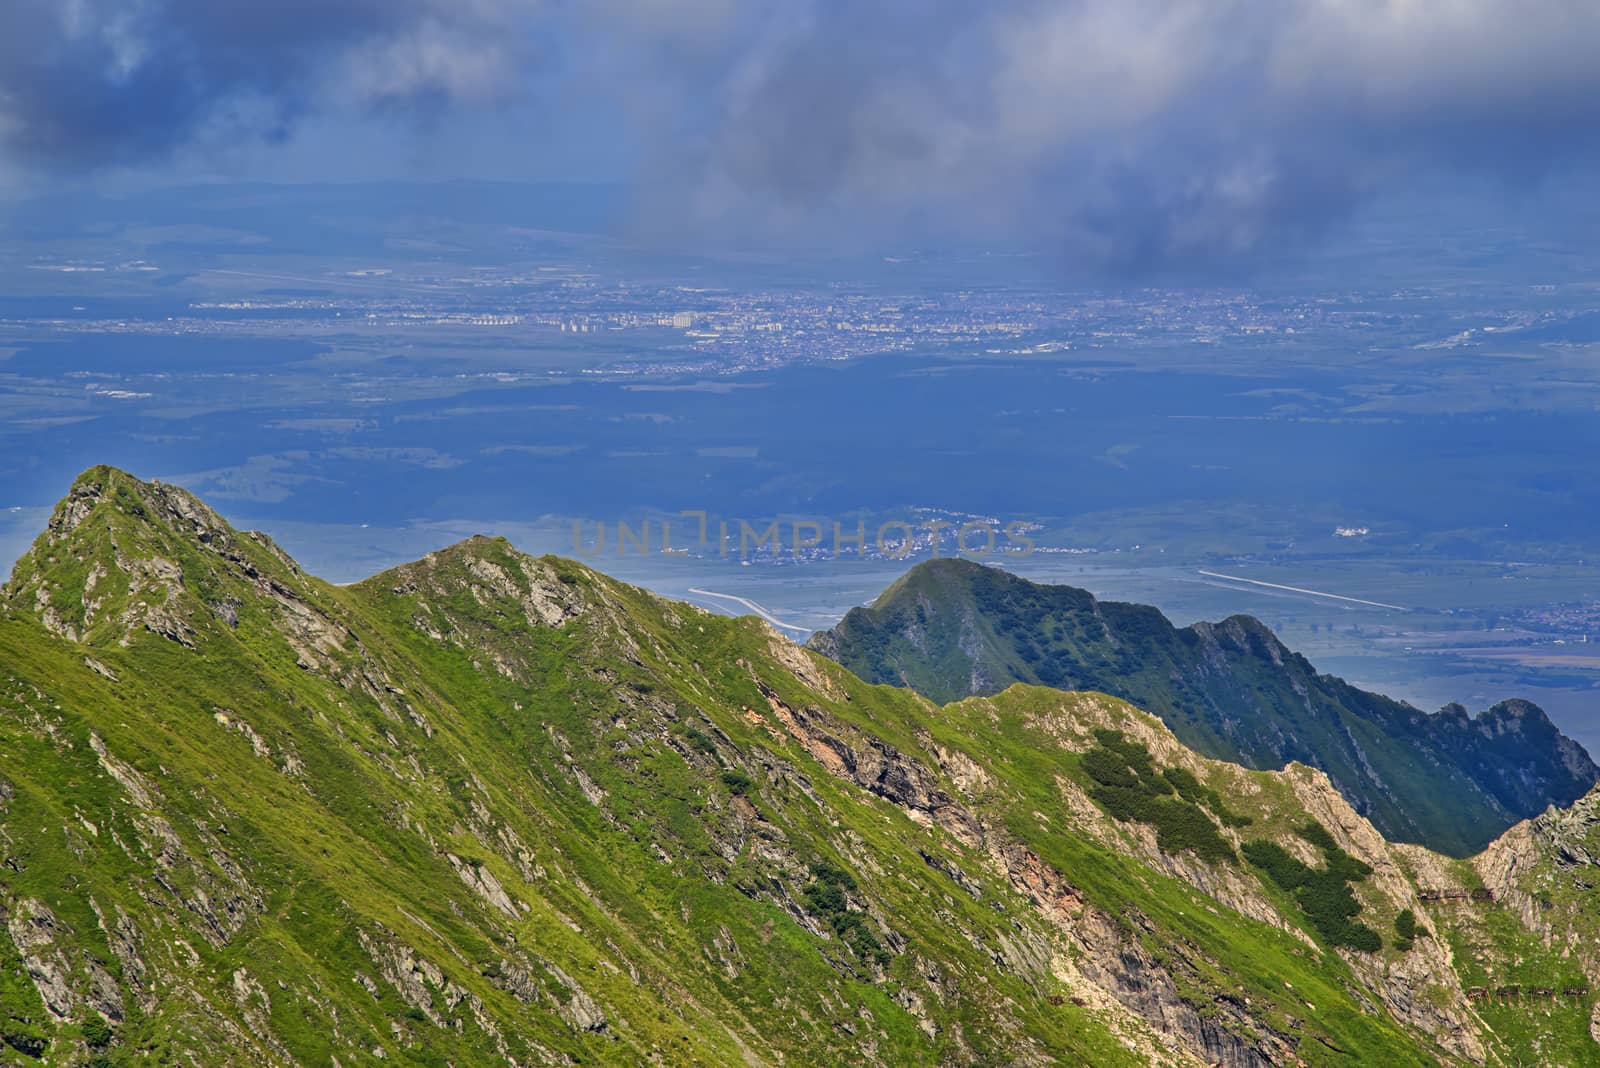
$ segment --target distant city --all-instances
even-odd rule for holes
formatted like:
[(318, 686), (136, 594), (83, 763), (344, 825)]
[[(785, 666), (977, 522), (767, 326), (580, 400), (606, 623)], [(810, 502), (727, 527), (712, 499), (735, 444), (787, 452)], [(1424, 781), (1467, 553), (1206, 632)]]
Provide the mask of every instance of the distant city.
[[(306, 276), (217, 267), (187, 275), (188, 284), (210, 288), (248, 285), (259, 291), (247, 298), (190, 300), (178, 313), (152, 318), (96, 315), (92, 300), (60, 316), (0, 318), (0, 331), (47, 329), (64, 334), (120, 333), (197, 336), (303, 337), (477, 328), (507, 344), (570, 342), (572, 359), (541, 368), (541, 373), (646, 376), (734, 373), (887, 354), (946, 352), (983, 356), (1126, 359), (1130, 349), (1211, 346), (1220, 361), (1284, 357), (1329, 345), (1437, 350), (1516, 342), (1527, 331), (1559, 331), (1588, 314), (1586, 306), (1567, 307), (1558, 293), (1535, 308), (1469, 306), (1462, 291), (1409, 288), (1285, 299), (1251, 293), (1150, 289), (1115, 295), (1009, 288), (891, 291), (888, 285), (779, 288), (692, 287), (631, 282), (578, 267), (551, 264), (525, 268), (482, 267), (436, 273), (398, 268), (355, 268)], [(139, 260), (122, 262), (30, 263), (28, 268), (76, 275), (162, 271), (159, 265)], [(584, 343), (603, 340), (627, 351), (599, 353)]]

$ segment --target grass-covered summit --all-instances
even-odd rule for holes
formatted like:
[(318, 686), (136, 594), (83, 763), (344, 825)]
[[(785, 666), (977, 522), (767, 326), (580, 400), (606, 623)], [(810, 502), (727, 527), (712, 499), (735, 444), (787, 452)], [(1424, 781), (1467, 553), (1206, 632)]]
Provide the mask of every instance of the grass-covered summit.
[(1178, 629), (1150, 606), (1101, 601), (1080, 588), (1036, 584), (1002, 570), (957, 559), (941, 559), (916, 565), (869, 606), (853, 609), (837, 626), (814, 636), (809, 644), (869, 681), (908, 686), (938, 702), (997, 692), (1016, 682), (1116, 694), (1159, 716), (1183, 742), (1204, 754), (1260, 768), (1279, 768), (1294, 760), (1323, 769), (1349, 801), (1391, 839), (1416, 842), (1460, 857), (1481, 848), (1514, 823), (1581, 796), (1600, 779), (1600, 771), (1578, 743), (1562, 735), (1541, 709), (1525, 701), (1507, 701), (1473, 717), (1456, 705), (1432, 715), (1324, 674), (1281, 643), (1265, 625), (1247, 615)]
[[(1589, 807), (1521, 829), (1471, 864), (1388, 844), (1311, 768), (1258, 772), (1197, 757), (1150, 716), (1114, 698), (1024, 686), (939, 707), (904, 689), (870, 685), (751, 619), (729, 620), (622, 585), (570, 561), (522, 555), (501, 539), (473, 538), (347, 588), (306, 575), (265, 536), (237, 531), (188, 493), (100, 467), (80, 477), (0, 597), (0, 1062), (74, 1065), (911, 1064), (986, 1065), (1587, 1063), (1595, 930), (1578, 853), (1589, 848)], [(1474, 1001), (1473, 987), (1513, 983), (1573, 991), (1525, 1016)], [(1438, 911), (1422, 889), (1492, 887), (1505, 909)]]

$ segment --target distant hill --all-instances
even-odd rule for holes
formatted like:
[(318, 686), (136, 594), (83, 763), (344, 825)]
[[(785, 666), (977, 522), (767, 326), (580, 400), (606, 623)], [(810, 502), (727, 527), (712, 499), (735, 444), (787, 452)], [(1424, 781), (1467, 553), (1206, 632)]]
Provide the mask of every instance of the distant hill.
[(1036, 584), (1001, 570), (952, 558), (917, 564), (869, 607), (854, 608), (835, 628), (814, 635), (808, 644), (867, 680), (910, 687), (937, 702), (999, 692), (1015, 682), (1109, 693), (1158, 715), (1182, 742), (1208, 756), (1259, 768), (1279, 768), (1294, 760), (1322, 769), (1351, 804), (1392, 840), (1417, 842), (1458, 857), (1478, 850), (1517, 821), (1581, 797), (1600, 777), (1600, 770), (1578, 743), (1562, 735), (1539, 707), (1522, 700), (1507, 701), (1473, 717), (1454, 704), (1433, 715), (1320, 673), (1249, 615), (1177, 629), (1154, 607), (1101, 601), (1080, 588)]

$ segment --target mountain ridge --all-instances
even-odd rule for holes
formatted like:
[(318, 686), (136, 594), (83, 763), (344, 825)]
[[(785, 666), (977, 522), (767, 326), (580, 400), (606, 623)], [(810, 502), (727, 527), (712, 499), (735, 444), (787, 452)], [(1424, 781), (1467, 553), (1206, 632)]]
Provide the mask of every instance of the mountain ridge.
[(1003, 570), (949, 558), (916, 565), (868, 606), (852, 609), (836, 627), (814, 634), (807, 644), (871, 681), (909, 686), (939, 702), (998, 690), (1013, 680), (1068, 689), (1093, 689), (1123, 697), (1163, 718), (1185, 743), (1210, 756), (1265, 768), (1298, 761), (1327, 769), (1343, 793), (1392, 839), (1421, 842), (1459, 856), (1475, 852), (1514, 823), (1542, 812), (1547, 803), (1570, 803), (1600, 780), (1600, 768), (1534, 704), (1513, 698), (1473, 715), (1454, 704), (1433, 715), (1318, 672), (1255, 618), (1243, 614), (1178, 629), (1154, 607), (1099, 600), (1083, 589), (1035, 584)]
[[(1270, 1065), (1586, 1063), (1600, 941), (1579, 868), (1562, 860), (1587, 839), (1591, 806), (1523, 826), (1499, 848), (1464, 862), (1384, 841), (1315, 768), (1259, 772), (1197, 756), (1154, 717), (1112, 697), (1027, 686), (939, 706), (903, 689), (869, 684), (752, 618), (728, 619), (624, 585), (572, 561), (518, 554), (504, 539), (471, 538), (351, 586), (330, 586), (179, 491), (99, 468), (81, 478), (63, 507), (76, 521), (45, 533), (0, 600), (0, 1040), (19, 1056), (71, 1063), (766, 1064)], [(1586, 990), (1524, 1015), (1468, 995), (1486, 983)], [(1479, 889), (1492, 874), (1509, 904), (1503, 913), (1427, 910), (1424, 888)]]

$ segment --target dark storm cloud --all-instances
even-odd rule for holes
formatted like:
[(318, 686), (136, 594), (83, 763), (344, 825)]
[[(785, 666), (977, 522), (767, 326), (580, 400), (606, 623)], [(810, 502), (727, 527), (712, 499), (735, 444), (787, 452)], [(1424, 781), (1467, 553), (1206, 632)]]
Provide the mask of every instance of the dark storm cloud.
[(1089, 264), (1133, 265), (1234, 260), (1320, 227), (1366, 197), (1439, 176), (1483, 175), (1515, 182), (1595, 161), (1600, 117), (1600, 6), (1587, 0), (991, 0), (984, 4), (946, 0), (610, 0), (548, 5), (526, 0), (293, 0), (271, 4), (220, 0), (16, 0), (0, 9), (0, 148), (13, 161), (52, 166), (148, 160), (208, 137), (285, 135), (303, 115), (485, 107), (553, 89), (546, 61), (557, 53), (562, 107), (606, 97), (598, 114), (631, 116), (631, 128), (608, 134), (635, 144), (649, 218), (687, 230), (824, 241), (843, 234), (889, 237), (1046, 237)]
[(14, 164), (70, 168), (150, 161), (199, 138), (282, 137), (309, 111), (478, 102), (512, 91), (528, 54), (532, 4), (439, 0), (13, 0), (0, 6), (0, 153)]
[(863, 227), (910, 221), (909, 236), (934, 225), (946, 232), (1054, 237), (1071, 255), (1101, 266), (1247, 259), (1261, 247), (1315, 231), (1369, 195), (1466, 175), (1520, 181), (1569, 164), (1594, 164), (1600, 116), (1600, 4), (1557, 0), (1510, 4), (1494, 0), (1074, 0), (862, 5), (819, 0), (788, 11), (738, 48), (700, 135), (677, 139), (661, 156), (684, 167), (691, 205), (706, 219), (745, 214), (749, 221), (814, 233), (820, 216)]

